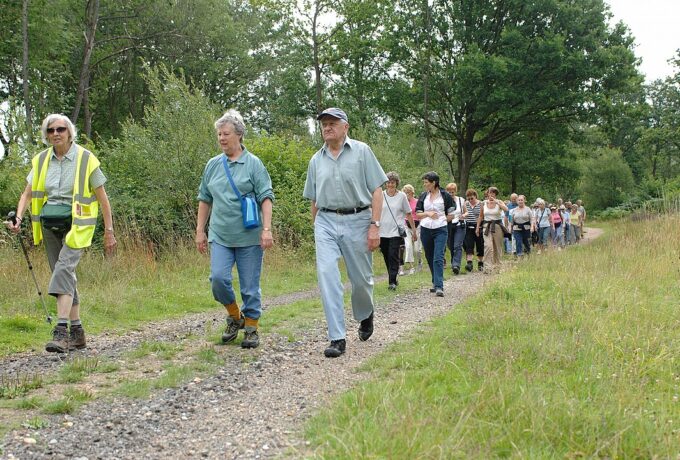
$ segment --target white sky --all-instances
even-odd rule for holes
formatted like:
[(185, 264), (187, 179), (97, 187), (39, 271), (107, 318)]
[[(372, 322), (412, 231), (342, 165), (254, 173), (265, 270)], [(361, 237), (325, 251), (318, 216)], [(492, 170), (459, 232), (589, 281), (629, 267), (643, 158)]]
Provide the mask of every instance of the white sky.
[(610, 6), (613, 16), (613, 23), (621, 21), (627, 24), (635, 38), (635, 55), (643, 59), (639, 69), (646, 77), (646, 82), (651, 83), (653, 80), (670, 76), (673, 72), (673, 68), (666, 61), (675, 55), (680, 46), (680, 0), (605, 0)]

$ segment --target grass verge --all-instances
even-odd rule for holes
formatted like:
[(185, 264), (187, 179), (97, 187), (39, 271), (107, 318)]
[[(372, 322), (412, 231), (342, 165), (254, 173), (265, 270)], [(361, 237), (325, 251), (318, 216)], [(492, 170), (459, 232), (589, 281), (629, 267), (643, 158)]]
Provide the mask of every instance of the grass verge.
[(592, 244), (531, 258), (496, 280), (489, 289), (428, 326), (409, 340), (395, 344), (364, 367), (373, 371), (375, 378), (340, 397), (331, 407), (311, 420), (306, 429), (314, 457), (321, 458), (581, 458), (675, 458), (680, 451), (680, 364), (675, 358), (680, 353), (680, 320), (677, 310), (680, 300), (680, 239), (675, 238), (680, 221), (677, 216), (641, 222), (620, 222)]

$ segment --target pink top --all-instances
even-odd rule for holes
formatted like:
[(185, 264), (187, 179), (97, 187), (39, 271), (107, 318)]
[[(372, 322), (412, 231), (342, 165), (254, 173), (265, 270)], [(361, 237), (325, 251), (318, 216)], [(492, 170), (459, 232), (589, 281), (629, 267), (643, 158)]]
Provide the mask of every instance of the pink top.
[(416, 215), (416, 209), (417, 201), (415, 198), (411, 198), (410, 200), (409, 198), (409, 204), (411, 208), (412, 215), (414, 222), (417, 221), (419, 221), (419, 219)]
[(557, 211), (553, 212), (552, 213), (552, 219), (553, 223), (557, 224), (562, 222), (562, 218), (559, 212)]

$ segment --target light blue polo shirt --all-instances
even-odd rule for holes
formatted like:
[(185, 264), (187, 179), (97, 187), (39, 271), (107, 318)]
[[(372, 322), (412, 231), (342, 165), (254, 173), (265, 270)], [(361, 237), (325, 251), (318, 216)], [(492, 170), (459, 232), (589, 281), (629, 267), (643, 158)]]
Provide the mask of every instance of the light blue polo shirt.
[[(240, 197), (236, 195), (227, 178), (222, 159), (225, 155), (221, 153), (209, 160), (204, 170), (199, 188), (198, 200), (208, 203), (212, 206), (209, 225), (208, 240), (227, 247), (242, 247), (259, 245), (262, 226), (252, 229), (246, 229), (243, 225)], [(274, 196), (271, 179), (262, 161), (242, 146), (243, 152), (236, 161), (227, 160), (234, 182), (241, 194), (254, 194), (260, 205), (266, 198), (274, 200)]]
[(303, 197), (316, 202), (317, 208), (340, 209), (345, 209), (368, 206), (371, 204), (373, 191), (387, 182), (387, 178), (375, 155), (367, 144), (346, 137), (342, 150), (337, 158), (333, 157), (326, 144), (314, 154), (309, 163)]

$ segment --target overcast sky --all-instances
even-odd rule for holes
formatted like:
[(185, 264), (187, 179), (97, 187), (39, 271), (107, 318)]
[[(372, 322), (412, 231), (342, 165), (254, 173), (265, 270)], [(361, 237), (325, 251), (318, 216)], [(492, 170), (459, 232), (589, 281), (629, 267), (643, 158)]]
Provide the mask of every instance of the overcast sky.
[(649, 83), (656, 79), (669, 76), (673, 73), (673, 69), (666, 61), (675, 55), (680, 46), (680, 0), (605, 0), (610, 6), (614, 17), (612, 22), (622, 21), (628, 25), (636, 41), (635, 55), (643, 59), (639, 70), (646, 76), (646, 81)]

